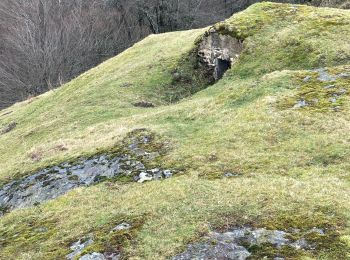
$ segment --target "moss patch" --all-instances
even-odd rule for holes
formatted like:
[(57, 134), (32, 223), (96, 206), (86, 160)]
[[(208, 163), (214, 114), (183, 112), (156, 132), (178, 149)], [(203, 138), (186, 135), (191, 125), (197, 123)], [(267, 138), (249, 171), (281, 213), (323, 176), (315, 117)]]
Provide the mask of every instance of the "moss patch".
[[(344, 67), (336, 67), (328, 69), (321, 69), (321, 72), (316, 71), (312, 72), (308, 72), (296, 73), (294, 80), (295, 88), (293, 94), (279, 101), (278, 106), (283, 109), (288, 108), (293, 108), (307, 111), (324, 112), (338, 112), (342, 110), (345, 103), (349, 101), (350, 91), (350, 68), (346, 66)], [(327, 80), (322, 80), (320, 74), (324, 74), (327, 76)]]
[[(93, 237), (94, 241), (91, 245), (84, 249), (81, 254), (77, 257), (87, 254), (95, 252), (104, 253), (121, 253), (125, 259), (128, 258), (128, 254), (124, 252), (123, 248), (128, 248), (132, 247), (135, 242), (137, 233), (141, 228), (146, 219), (146, 216), (140, 217), (134, 217), (126, 216), (122, 217), (120, 216), (113, 222), (105, 225), (101, 228), (97, 230), (91, 230), (88, 235)], [(113, 227), (123, 222), (125, 222), (131, 225), (130, 229), (116, 231), (112, 231)]]

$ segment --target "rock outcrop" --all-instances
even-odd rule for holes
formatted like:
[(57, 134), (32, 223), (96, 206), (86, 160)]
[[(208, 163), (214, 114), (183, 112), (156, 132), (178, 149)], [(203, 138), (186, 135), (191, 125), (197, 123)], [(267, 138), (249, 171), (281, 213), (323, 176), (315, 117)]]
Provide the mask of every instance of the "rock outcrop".
[[(301, 235), (299, 239), (295, 240), (289, 239), (294, 235), (300, 235), (300, 231), (296, 229), (289, 232), (278, 230), (268, 230), (264, 228), (255, 229), (250, 227), (238, 227), (223, 233), (215, 232), (210, 233), (207, 237), (204, 238), (202, 242), (189, 245), (186, 251), (173, 257), (172, 260), (209, 259), (220, 259), (243, 260), (253, 256), (253, 253), (249, 250), (254, 247), (268, 245), (276, 248), (280, 248), (287, 246), (295, 250), (311, 250), (315, 249), (313, 244), (303, 237)], [(324, 235), (324, 231), (322, 229), (314, 228), (307, 232), (307, 234), (314, 233), (320, 235)], [(276, 255), (274, 259), (285, 259), (283, 255)]]
[(153, 147), (153, 137), (147, 133), (142, 133), (136, 138), (131, 138), (129, 143), (124, 143), (123, 152), (115, 153), (105, 153), (94, 156), (90, 158), (80, 158), (73, 162), (67, 162), (40, 170), (37, 172), (19, 180), (13, 181), (0, 189), (0, 215), (16, 208), (20, 208), (32, 206), (48, 200), (53, 199), (77, 187), (84, 186), (89, 186), (107, 180), (114, 179), (120, 177), (125, 177), (137, 182), (142, 183), (146, 181), (157, 180), (168, 178), (173, 175), (174, 170), (148, 167), (146, 166), (147, 162), (157, 159), (161, 156), (161, 151), (156, 151)]

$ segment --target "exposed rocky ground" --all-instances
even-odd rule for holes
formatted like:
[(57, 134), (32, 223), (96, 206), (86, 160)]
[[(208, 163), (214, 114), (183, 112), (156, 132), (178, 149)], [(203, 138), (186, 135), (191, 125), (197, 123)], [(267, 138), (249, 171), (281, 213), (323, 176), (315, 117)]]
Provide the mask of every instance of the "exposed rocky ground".
[(66, 162), (50, 167), (41, 170), (22, 179), (10, 182), (0, 189), (0, 214), (14, 209), (32, 206), (48, 200), (53, 199), (77, 187), (84, 186), (88, 186), (99, 183), (103, 181), (123, 177), (140, 183), (152, 180), (158, 180), (171, 177), (174, 172), (173, 170), (157, 168), (148, 168), (145, 164), (150, 161), (158, 159), (161, 156), (162, 150), (156, 151), (153, 149), (154, 141), (152, 135), (142, 131), (136, 132), (139, 136), (130, 138), (128, 143), (124, 143), (125, 147), (114, 153), (104, 153), (88, 158), (81, 158), (71, 162)]
[[(258, 248), (268, 245), (280, 249), (283, 247), (288, 247), (295, 250), (315, 250), (315, 245), (303, 237), (296, 240), (290, 239), (297, 234), (300, 234), (300, 230), (296, 229), (287, 232), (279, 230), (268, 230), (264, 228), (260, 228), (256, 229), (248, 227), (243, 227), (241, 228), (234, 228), (225, 233), (213, 232), (204, 238), (202, 242), (189, 245), (186, 251), (173, 257), (172, 260), (180, 260), (203, 259), (203, 260), (216, 259), (244, 260), (254, 256), (254, 252)], [(325, 235), (324, 231), (322, 229), (314, 228), (306, 232), (306, 234), (312, 234)], [(274, 260), (284, 260), (286, 256), (282, 254), (274, 256)]]

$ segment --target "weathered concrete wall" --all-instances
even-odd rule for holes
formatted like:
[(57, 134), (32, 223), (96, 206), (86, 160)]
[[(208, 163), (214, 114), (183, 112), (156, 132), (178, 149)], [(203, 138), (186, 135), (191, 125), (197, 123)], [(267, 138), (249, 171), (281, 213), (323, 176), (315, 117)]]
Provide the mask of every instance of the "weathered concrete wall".
[(222, 35), (217, 32), (212, 28), (209, 32), (208, 36), (204, 37), (202, 41), (199, 45), (198, 54), (200, 61), (207, 69), (209, 73), (215, 81), (221, 78), (226, 70), (232, 66), (238, 58), (243, 48), (243, 42), (228, 35)]

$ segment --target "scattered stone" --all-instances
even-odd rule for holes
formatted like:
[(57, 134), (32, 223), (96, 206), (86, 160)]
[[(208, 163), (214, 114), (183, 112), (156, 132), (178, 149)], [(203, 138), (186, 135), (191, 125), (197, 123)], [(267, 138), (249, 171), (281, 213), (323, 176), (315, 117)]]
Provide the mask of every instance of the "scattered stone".
[(347, 91), (345, 88), (340, 88), (339, 90), (339, 94), (342, 95), (348, 92)]
[(313, 78), (311, 76), (307, 76), (303, 79), (304, 82), (308, 82)]
[(172, 177), (173, 173), (172, 174), (171, 170), (164, 170), (163, 173), (165, 177), (165, 178), (169, 178)]
[(130, 83), (122, 83), (120, 86), (120, 87), (125, 88), (132, 86), (132, 84)]
[(140, 183), (142, 183), (148, 181), (155, 180), (164, 179), (172, 177), (174, 173), (170, 170), (161, 170), (157, 168), (155, 169), (154, 169), (143, 171), (138, 175), (140, 176), (135, 176), (135, 181), (137, 181)]
[(287, 231), (290, 233), (292, 233), (296, 234), (301, 232), (301, 230), (296, 228), (291, 228)]
[(336, 103), (337, 101), (338, 100), (334, 97), (333, 97), (328, 100), (332, 103)]
[(141, 183), (145, 182), (146, 181), (150, 181), (154, 178), (153, 177), (148, 175), (149, 174), (145, 172), (141, 172), (139, 176), (139, 178), (138, 182)]
[(87, 246), (91, 245), (94, 241), (90, 238), (86, 240), (79, 240), (76, 242), (72, 244), (70, 248), (73, 252), (72, 252), (66, 256), (66, 259), (70, 259), (68, 260), (74, 259), (74, 257), (80, 254)]
[(308, 106), (308, 103), (304, 100), (303, 99), (298, 101), (297, 102), (294, 106), (293, 108), (295, 109), (302, 108)]
[(292, 244), (290, 245), (293, 247), (297, 249), (297, 250), (304, 249), (309, 249), (309, 243), (303, 238), (302, 238), (298, 240)]
[(339, 78), (349, 78), (350, 76), (350, 74), (346, 73), (341, 73), (337, 75)]
[[(121, 256), (120, 253), (116, 252), (110, 252), (102, 253), (94, 252), (92, 253), (86, 254), (80, 257), (79, 256), (79, 260), (119, 260)], [(66, 259), (71, 260), (76, 259), (76, 257), (82, 253), (85, 248), (94, 243), (94, 241), (90, 238), (84, 242), (81, 242), (85, 240), (80, 240), (72, 244), (70, 248), (73, 252), (67, 255), (66, 254)]]
[(40, 228), (36, 228), (34, 231), (38, 233), (45, 233), (49, 230), (45, 227), (38, 227)]
[(241, 175), (239, 173), (235, 173), (227, 172), (225, 174), (224, 172), (224, 177), (230, 178), (231, 177), (237, 177)]
[(103, 254), (94, 252), (90, 254), (87, 254), (79, 258), (79, 260), (107, 260), (107, 259)]
[(15, 128), (16, 128), (17, 124), (16, 122), (13, 122), (9, 124), (3, 128), (0, 132), (1, 135), (5, 134), (11, 131)]
[(153, 169), (150, 170), (153, 176), (153, 179), (158, 180), (163, 178), (163, 176), (161, 170), (157, 168)]
[(181, 79), (182, 78), (180, 73), (179, 72), (175, 72), (172, 74), (173, 76), (174, 81), (180, 81)]
[(311, 101), (315, 104), (317, 104), (319, 101), (319, 99), (315, 98), (314, 97)]
[(218, 159), (217, 155), (213, 153), (214, 154), (210, 154), (208, 159), (210, 162), (214, 162), (218, 160)]
[(321, 235), (324, 235), (325, 233), (326, 232), (322, 229), (314, 227), (315, 228), (313, 228), (308, 232), (311, 233), (317, 233)]
[(333, 110), (336, 112), (340, 111), (341, 110), (341, 106), (336, 106), (332, 108), (334, 109)]
[(322, 68), (319, 69), (313, 70), (319, 73), (319, 75), (318, 80), (324, 82), (328, 82), (335, 81), (337, 78), (337, 76), (331, 75), (328, 73), (326, 69)]
[(101, 254), (103, 253), (92, 252), (94, 253), (87, 254), (79, 258), (79, 260), (119, 260), (121, 257), (122, 256), (118, 253), (107, 253)]
[(133, 104), (135, 107), (151, 108), (155, 107), (156, 106), (152, 103), (147, 101), (140, 101)]
[(107, 260), (117, 260), (121, 259), (121, 254), (116, 252), (112, 252), (110, 253), (104, 253), (104, 257), (105, 256)]
[(333, 85), (328, 85), (323, 88), (327, 89), (331, 89), (336, 87), (336, 85), (332, 84)]
[(131, 228), (131, 225), (125, 222), (122, 223), (113, 228), (111, 232), (115, 232), (123, 230), (126, 230)]

